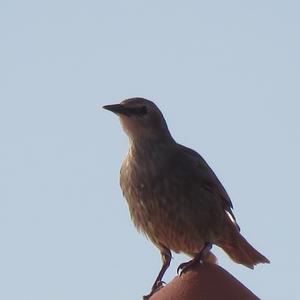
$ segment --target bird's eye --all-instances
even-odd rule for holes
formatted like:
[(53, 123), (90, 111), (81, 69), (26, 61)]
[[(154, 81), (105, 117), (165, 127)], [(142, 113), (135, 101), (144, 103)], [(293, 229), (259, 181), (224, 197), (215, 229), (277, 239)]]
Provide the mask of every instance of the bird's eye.
[(139, 110), (139, 114), (142, 115), (146, 115), (147, 113), (147, 107), (146, 106), (142, 106)]
[(126, 113), (128, 117), (135, 116), (143, 116), (147, 114), (147, 107), (145, 106), (140, 106), (142, 107), (138, 107), (128, 108), (126, 112)]

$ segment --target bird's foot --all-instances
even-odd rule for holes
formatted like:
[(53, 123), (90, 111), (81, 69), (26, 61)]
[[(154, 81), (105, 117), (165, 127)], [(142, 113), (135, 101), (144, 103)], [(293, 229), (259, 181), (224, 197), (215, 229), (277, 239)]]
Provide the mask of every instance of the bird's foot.
[(151, 296), (159, 290), (164, 287), (165, 283), (164, 281), (157, 281), (157, 283), (156, 281), (152, 287), (151, 292), (147, 295), (143, 296), (143, 300), (149, 300)]
[(203, 262), (200, 260), (196, 259), (192, 259), (192, 260), (180, 264), (177, 269), (177, 275), (178, 273), (180, 277), (183, 273), (184, 273), (189, 269), (195, 265), (197, 264), (201, 264)]
[(203, 259), (209, 252), (212, 247), (211, 243), (209, 243), (207, 242), (198, 254), (191, 260), (187, 262), (180, 264), (178, 268), (177, 269), (177, 273), (180, 276), (184, 273), (189, 269), (197, 264), (202, 263), (203, 263)]

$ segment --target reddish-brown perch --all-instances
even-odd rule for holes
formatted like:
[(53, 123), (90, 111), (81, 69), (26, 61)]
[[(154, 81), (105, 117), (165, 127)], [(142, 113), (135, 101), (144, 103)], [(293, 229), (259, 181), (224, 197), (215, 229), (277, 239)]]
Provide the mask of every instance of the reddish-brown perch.
[(205, 263), (190, 270), (180, 276), (176, 276), (172, 281), (153, 295), (149, 300), (260, 300), (254, 294), (229, 273), (219, 266), (214, 264)]

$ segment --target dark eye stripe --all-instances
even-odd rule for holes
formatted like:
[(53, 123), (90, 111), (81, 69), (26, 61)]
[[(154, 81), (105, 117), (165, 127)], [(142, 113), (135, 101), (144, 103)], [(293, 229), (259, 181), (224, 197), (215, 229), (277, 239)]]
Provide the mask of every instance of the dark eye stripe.
[(147, 110), (146, 106), (141, 106), (143, 107), (136, 107), (128, 109), (129, 114), (132, 115), (141, 115), (139, 116), (145, 115), (147, 114)]
[(148, 114), (147, 113), (147, 109), (146, 106), (144, 106), (140, 108), (140, 110), (139, 114), (144, 115)]

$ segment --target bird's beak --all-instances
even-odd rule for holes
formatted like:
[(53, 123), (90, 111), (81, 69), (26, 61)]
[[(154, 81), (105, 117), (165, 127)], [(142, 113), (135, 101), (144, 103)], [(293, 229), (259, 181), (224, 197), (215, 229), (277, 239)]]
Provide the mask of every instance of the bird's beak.
[(103, 106), (103, 108), (117, 114), (122, 114), (126, 115), (128, 110), (124, 105), (120, 104), (115, 104), (111, 105), (107, 105)]

